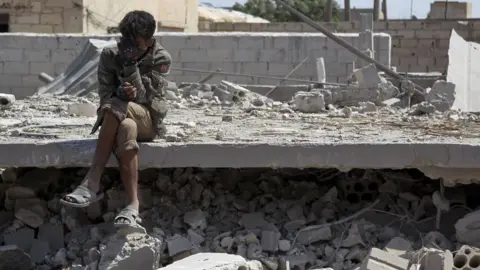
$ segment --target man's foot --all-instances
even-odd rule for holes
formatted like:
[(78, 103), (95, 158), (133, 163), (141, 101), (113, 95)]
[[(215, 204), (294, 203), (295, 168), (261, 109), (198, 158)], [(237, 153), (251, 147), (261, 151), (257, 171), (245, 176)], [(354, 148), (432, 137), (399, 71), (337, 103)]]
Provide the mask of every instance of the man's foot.
[(133, 227), (137, 225), (136, 224), (141, 222), (141, 218), (139, 218), (139, 212), (135, 206), (131, 205), (128, 206), (119, 212), (120, 213), (115, 217), (114, 222), (114, 226), (117, 227)]
[(90, 189), (83, 185), (82, 185), (78, 187), (73, 191), (73, 192), (64, 196), (60, 201), (63, 205), (72, 207), (77, 208), (82, 208), (87, 207), (92, 204), (101, 200), (104, 196), (103, 192), (100, 192), (96, 193), (90, 190)]

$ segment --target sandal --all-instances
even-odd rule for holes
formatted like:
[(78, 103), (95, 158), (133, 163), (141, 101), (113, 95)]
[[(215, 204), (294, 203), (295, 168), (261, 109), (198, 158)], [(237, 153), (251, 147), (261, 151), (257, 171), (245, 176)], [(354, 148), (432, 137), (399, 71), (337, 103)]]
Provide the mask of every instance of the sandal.
[[(139, 224), (138, 223), (142, 222), (141, 218), (139, 216), (139, 212), (136, 210), (132, 208), (127, 206), (127, 207), (120, 211), (120, 213), (115, 217), (114, 222), (114, 226), (118, 228), (129, 227), (134, 227)], [(119, 222), (119, 219), (123, 219), (127, 221), (129, 222)]]
[[(84, 208), (103, 199), (104, 195), (104, 193), (103, 192), (95, 193), (90, 190), (86, 187), (82, 186), (78, 186), (72, 193), (65, 195), (61, 200), (60, 198), (60, 203), (66, 206), (72, 207), (75, 208)], [(69, 198), (74, 200), (74, 202), (65, 200), (67, 198)]]

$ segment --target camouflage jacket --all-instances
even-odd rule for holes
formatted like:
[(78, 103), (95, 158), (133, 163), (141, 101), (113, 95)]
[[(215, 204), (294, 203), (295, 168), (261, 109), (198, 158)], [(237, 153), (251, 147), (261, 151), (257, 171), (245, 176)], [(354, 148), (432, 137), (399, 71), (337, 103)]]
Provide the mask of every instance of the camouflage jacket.
[(123, 67), (117, 48), (106, 48), (101, 53), (98, 68), (98, 93), (100, 97), (100, 107), (98, 111), (98, 118), (92, 130), (92, 134), (96, 132), (100, 126), (103, 120), (103, 109), (109, 108), (116, 117), (121, 121), (125, 119), (127, 112), (128, 100), (118, 95), (116, 90), (125, 82), (129, 82), (137, 88), (137, 95), (133, 102), (147, 106), (150, 111), (153, 126), (158, 134), (164, 133), (163, 121), (167, 112), (167, 107), (164, 98), (164, 89), (167, 83), (168, 83), (164, 77), (169, 73), (172, 60), (170, 54), (156, 41), (153, 48), (144, 58), (142, 58), (136, 66), (128, 67)]

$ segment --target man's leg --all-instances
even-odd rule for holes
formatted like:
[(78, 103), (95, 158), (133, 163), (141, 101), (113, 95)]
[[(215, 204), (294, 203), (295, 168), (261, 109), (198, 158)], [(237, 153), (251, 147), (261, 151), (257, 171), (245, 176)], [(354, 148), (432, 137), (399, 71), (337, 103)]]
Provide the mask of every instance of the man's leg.
[(150, 141), (155, 137), (152, 125), (150, 114), (146, 107), (131, 102), (129, 103), (127, 117), (119, 126), (117, 138), (117, 146), (120, 147), (124, 145), (123, 149), (119, 148), (116, 149), (116, 154), (119, 159), (121, 177), (127, 194), (127, 207), (119, 213), (114, 222), (119, 225), (123, 224), (128, 225), (135, 222), (138, 217), (139, 206), (138, 193), (138, 146), (137, 141)]
[[(109, 111), (105, 110), (102, 124), (96, 146), (94, 157), (90, 168), (84, 180), (80, 186), (85, 187), (93, 193), (98, 193), (100, 189), (100, 181), (105, 167), (109, 159), (115, 143), (115, 139), (119, 123), (118, 119)], [(84, 204), (85, 202), (83, 198), (80, 202), (78, 196), (74, 197), (69, 194), (63, 198), (66, 202)]]
[[(127, 197), (127, 206), (126, 208), (130, 210), (130, 213), (122, 213), (113, 221), (118, 224), (129, 224), (130, 220), (126, 216), (138, 215), (139, 203), (137, 191), (138, 191), (138, 146), (136, 141), (137, 137), (137, 124), (131, 118), (127, 118), (120, 123), (116, 139), (117, 147), (115, 153), (119, 161), (120, 173)], [(132, 217), (131, 218), (136, 219), (136, 217)]]

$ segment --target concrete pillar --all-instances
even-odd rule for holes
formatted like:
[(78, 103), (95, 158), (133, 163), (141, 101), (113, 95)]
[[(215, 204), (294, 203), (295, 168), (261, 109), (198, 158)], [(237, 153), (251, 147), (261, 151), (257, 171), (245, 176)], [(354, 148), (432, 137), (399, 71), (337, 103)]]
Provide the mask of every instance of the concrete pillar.
[(325, 83), (326, 81), (326, 69), (324, 59), (323, 57), (319, 57), (321, 58), (317, 58), (316, 65), (317, 74), (318, 82), (321, 83)]
[[(368, 55), (372, 57), (375, 55), (374, 46), (374, 22), (372, 14), (361, 14), (360, 28), (359, 39), (359, 49), (365, 52), (369, 52)], [(359, 68), (369, 64), (369, 63), (359, 58), (356, 63), (356, 67)]]

